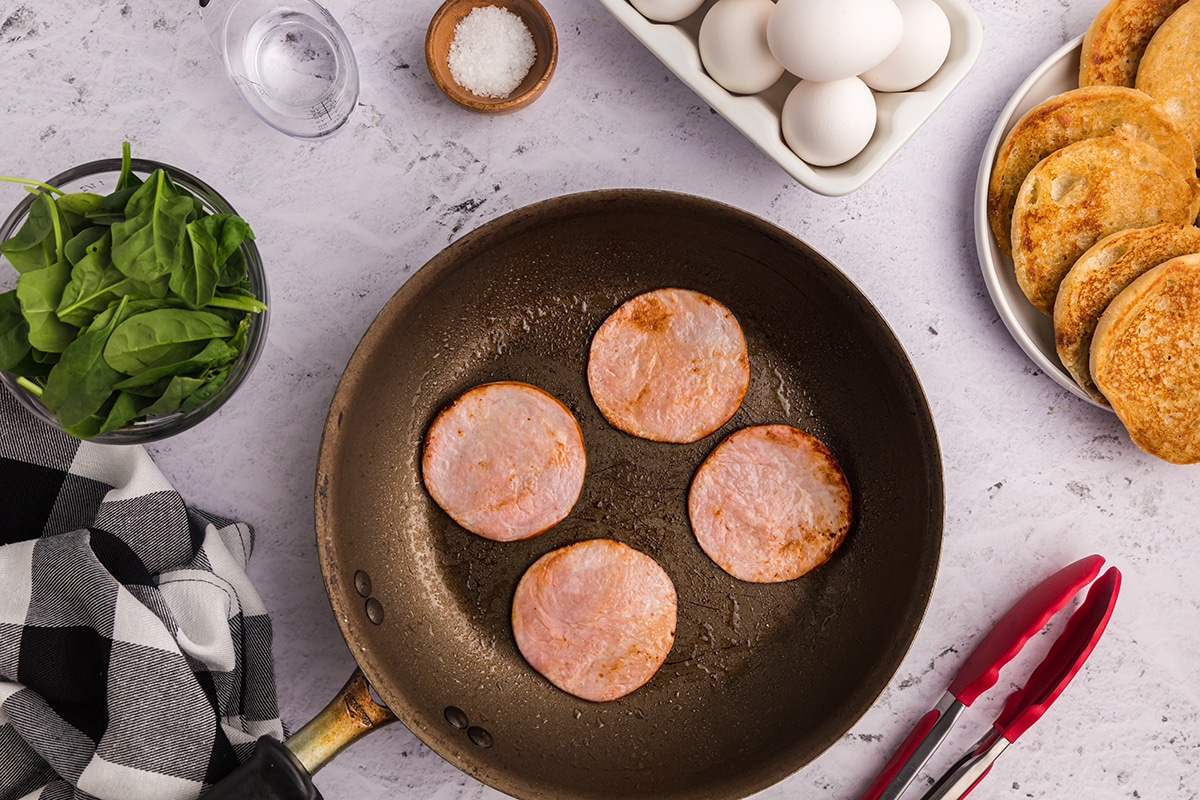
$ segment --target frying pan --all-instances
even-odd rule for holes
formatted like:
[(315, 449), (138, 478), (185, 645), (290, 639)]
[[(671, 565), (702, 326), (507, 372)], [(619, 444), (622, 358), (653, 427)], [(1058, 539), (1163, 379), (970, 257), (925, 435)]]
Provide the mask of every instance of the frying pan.
[[(274, 757), (314, 771), (351, 739), (397, 717), (434, 751), (481, 782), (519, 798), (742, 798), (802, 768), (845, 733), (884, 689), (916, 633), (933, 585), (941, 544), (944, 504), (940, 454), (927, 402), (906, 355), (879, 313), (838, 269), (788, 233), (738, 209), (694, 196), (651, 190), (606, 190), (558, 197), (506, 214), (451, 244), (401, 287), (366, 332), (335, 391), (322, 441), (316, 485), (316, 526), (320, 560), (333, 611), (361, 671), (321, 716), (288, 741), (293, 752)], [(511, 597), (524, 569), (551, 549), (595, 536), (620, 540), (656, 558), (672, 576), (679, 598), (678, 636), (663, 668), (640, 690), (607, 704), (582, 701), (554, 687), (523, 661), (509, 629)], [(564, 402), (579, 419), (588, 451), (587, 477), (580, 499), (566, 520), (533, 540), (498, 544), (465, 531), (435, 505), (423, 488), (419, 466), (423, 436), (438, 411), (474, 384), (511, 379), (537, 384)], [(820, 436), (841, 463), (853, 492), (853, 524), (844, 545), (821, 568), (785, 584), (750, 584), (729, 577), (700, 551), (687, 522), (686, 493), (693, 471), (721, 438), (742, 426), (787, 422)], [(585, 373), (590, 338), (608, 313), (639, 292), (669, 286), (692, 288), (725, 302), (743, 326), (751, 361), (751, 384), (741, 409), (721, 430), (691, 445), (657, 443), (630, 437), (607, 424), (590, 398)]]

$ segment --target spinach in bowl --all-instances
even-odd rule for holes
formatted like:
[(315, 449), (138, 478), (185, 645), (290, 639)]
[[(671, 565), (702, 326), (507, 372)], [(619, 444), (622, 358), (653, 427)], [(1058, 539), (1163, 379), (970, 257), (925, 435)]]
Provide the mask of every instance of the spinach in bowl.
[(0, 369), (9, 374), (0, 376), (25, 405), (77, 437), (116, 442), (144, 442), (182, 431), (212, 413), (249, 372), (264, 344), (267, 312), (265, 278), (251, 228), (214, 190), (188, 174), (163, 164), (133, 160), (126, 142), (121, 159), (84, 164), (45, 183), (7, 178), (28, 185), (31, 193), (0, 228), (0, 252), (17, 272), (15, 288), (0, 294)]

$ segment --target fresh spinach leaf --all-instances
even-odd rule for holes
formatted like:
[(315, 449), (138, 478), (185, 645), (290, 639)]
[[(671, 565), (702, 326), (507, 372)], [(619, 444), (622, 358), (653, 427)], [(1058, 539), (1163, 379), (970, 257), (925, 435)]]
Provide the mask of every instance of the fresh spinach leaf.
[(236, 328), (247, 318), (248, 314), (246, 311), (239, 309), (228, 309), (217, 306), (210, 305), (204, 309), (223, 318), (232, 326)]
[(129, 142), (125, 141), (122, 146), (121, 168), (115, 188), (117, 192), (127, 189), (135, 189), (142, 184), (142, 180), (132, 171), (131, 146)]
[[(90, 226), (83, 229), (64, 244), (64, 254), (66, 258), (72, 265), (77, 265), (87, 254), (90, 247), (108, 235), (108, 230), (101, 226)], [(106, 245), (105, 250), (110, 249), (110, 245)]]
[(56, 313), (65, 288), (71, 277), (71, 265), (65, 259), (45, 268), (24, 273), (18, 279), (16, 293), (23, 314), (29, 325), (29, 341), (32, 346), (46, 352), (61, 353), (76, 337), (79, 329), (60, 320)]
[(208, 305), (212, 300), (216, 290), (219, 277), (219, 272), (216, 262), (218, 243), (210, 231), (209, 226), (201, 224), (204, 220), (198, 220), (187, 224), (186, 235), (188, 246), (181, 266), (170, 273), (169, 288), (190, 307), (199, 308)]
[(50, 353), (31, 346), (30, 355), (33, 360), (39, 363), (53, 365), (60, 357), (62, 353)]
[(106, 415), (103, 408), (95, 414), (89, 416), (79, 423), (68, 426), (63, 426), (65, 431), (76, 438), (85, 439), (91, 438), (99, 434), (104, 422)]
[(218, 244), (216, 255), (216, 264), (221, 265), (233, 253), (239, 249), (243, 241), (247, 239), (254, 239), (253, 231), (245, 220), (238, 216), (226, 213), (215, 213), (198, 220), (193, 224), (206, 228)]
[(251, 319), (249, 314), (244, 314), (238, 322), (234, 336), (228, 340), (230, 345), (240, 354), (245, 348), (248, 340)]
[(176, 412), (190, 395), (204, 386), (206, 382), (202, 379), (178, 375), (173, 377), (160, 398), (142, 411), (147, 417)]
[(83, 259), (72, 268), (70, 281), (64, 289), (56, 313), (63, 322), (82, 327), (88, 325), (98, 313), (102, 311), (123, 294), (122, 290), (130, 280), (112, 265), (108, 249), (102, 245), (108, 242), (107, 233), (94, 248), (90, 248)]
[(75, 214), (80, 217), (84, 217), (99, 210), (104, 199), (103, 195), (87, 192), (64, 194), (55, 201), (59, 209), (65, 213)]
[(152, 281), (179, 268), (183, 259), (186, 226), (193, 204), (191, 199), (180, 194), (163, 169), (157, 169), (131, 196), (125, 210), (126, 219), (112, 224), (112, 256), (114, 265), (129, 277), (145, 281)]
[(151, 404), (151, 400), (124, 391), (116, 393), (114, 401), (103, 421), (93, 436), (122, 428), (144, 414), (144, 409)]
[(243, 253), (240, 248), (233, 251), (221, 266), (218, 286), (224, 288), (230, 288), (240, 286), (248, 282), (248, 267)]
[(181, 404), (179, 411), (186, 413), (200, 406), (214, 396), (227, 379), (231, 368), (226, 367), (207, 378), (203, 384), (189, 395)]
[(191, 210), (187, 216), (188, 222), (194, 221), (208, 215), (203, 203), (185, 187), (174, 184), (176, 190), (180, 196), (188, 198), (192, 204)]
[(138, 185), (118, 190), (104, 197), (96, 210), (85, 215), (86, 220), (93, 224), (108, 226), (126, 219), (125, 210), (131, 197), (138, 189), (141, 184), (140, 181)]
[(218, 285), (222, 287), (236, 287), (248, 279), (248, 271), (244, 255), (241, 248), (244, 241), (254, 239), (254, 234), (249, 225), (241, 218), (235, 215), (223, 214), (212, 215), (217, 221), (209, 223), (213, 228), (213, 233), (219, 244), (216, 260), (220, 270)]
[(161, 308), (131, 316), (116, 329), (106, 347), (105, 358), (113, 368), (132, 376), (161, 365), (191, 358), (203, 349), (208, 340), (215, 338), (226, 339), (234, 334), (234, 329), (224, 320), (209, 312), (172, 308)]
[[(64, 289), (62, 299), (56, 311), (62, 321), (83, 327), (87, 325), (95, 315), (123, 297), (142, 298), (157, 302), (141, 303), (131, 306), (127, 313), (161, 307), (168, 291), (166, 277), (150, 283), (135, 280), (124, 275), (112, 265), (110, 255), (110, 238), (106, 234), (88, 248), (86, 255), (72, 268), (71, 280)], [(104, 227), (91, 230), (108, 231)]]
[(22, 315), (15, 289), (0, 294), (0, 370), (13, 371), (30, 355), (30, 345), (28, 339), (29, 325)]
[(182, 307), (183, 304), (176, 299), (169, 296), (170, 295), (167, 277), (165, 276), (158, 280), (150, 282), (137, 281), (131, 278), (122, 290), (122, 294), (127, 294), (136, 299), (148, 299), (158, 301), (158, 307), (168, 306), (173, 307)]
[(257, 313), (266, 310), (266, 305), (255, 296), (251, 291), (237, 287), (231, 287), (223, 292), (217, 293), (209, 304), (210, 308), (222, 308), (253, 313)]
[(70, 230), (79, 233), (93, 226), (93, 222), (89, 219), (88, 215), (96, 211), (103, 197), (94, 193), (83, 192), (63, 195), (55, 201), (58, 210), (66, 221)]
[[(49, 193), (42, 193), (41, 197), (49, 204), (52, 238), (48, 237), (43, 246), (54, 262), (65, 260), (65, 245), (74, 235), (73, 226), (56, 203)], [(51, 243), (53, 248), (51, 252)]]
[(239, 355), (239, 351), (222, 339), (213, 339), (208, 341), (202, 350), (193, 357), (180, 361), (162, 365), (144, 371), (117, 384), (115, 388), (119, 390), (131, 390), (153, 385), (163, 378), (175, 375), (191, 375), (204, 378), (207, 373), (230, 364)]
[(103, 311), (96, 315), (89, 326), (82, 331), (84, 333), (110, 325), (115, 316), (119, 311), (122, 315), (122, 319), (127, 319), (132, 313), (131, 308), (137, 302), (127, 298), (123, 298), (112, 303)]
[(57, 213), (49, 193), (42, 192), (37, 195), (23, 224), (14, 236), (0, 244), (0, 251), (19, 272), (23, 273), (46, 267), (55, 262), (54, 220)]
[(115, 309), (103, 313), (96, 321), (106, 318), (101, 324), (92, 327), (69, 345), (49, 374), (41, 400), (70, 433), (71, 427), (79, 425), (98, 412), (113, 392), (113, 386), (124, 377), (104, 360), (105, 346), (122, 322), (126, 301), (122, 301)]

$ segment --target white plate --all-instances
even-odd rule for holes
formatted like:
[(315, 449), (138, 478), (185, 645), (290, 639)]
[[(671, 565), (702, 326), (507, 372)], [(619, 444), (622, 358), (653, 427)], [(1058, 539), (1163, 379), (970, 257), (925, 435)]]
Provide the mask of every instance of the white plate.
[(831, 167), (814, 167), (801, 160), (783, 141), (779, 117), (785, 98), (798, 79), (787, 74), (766, 91), (755, 95), (738, 95), (728, 92), (705, 73), (698, 52), (698, 31), (705, 13), (715, 0), (708, 0), (700, 10), (683, 21), (672, 24), (651, 22), (630, 5), (628, 0), (599, 0), (632, 33), (680, 79), (799, 183), (818, 193), (831, 196), (844, 195), (856, 190), (878, 171), (920, 127), (974, 66), (982, 47), (982, 25), (965, 0), (935, 0), (950, 19), (951, 45), (947, 60), (933, 77), (913, 91), (898, 93), (876, 93), (879, 116), (876, 132), (862, 153), (846, 163)]
[(987, 190), (994, 159), (1002, 141), (1012, 127), (1030, 108), (1057, 94), (1078, 87), (1078, 67), (1082, 35), (1067, 43), (1034, 70), (1016, 91), (1001, 113), (985, 147), (977, 179), (974, 216), (977, 248), (985, 284), (1001, 318), (1020, 347), (1041, 370), (1064, 388), (1097, 407), (1106, 408), (1081, 389), (1064, 367), (1057, 354), (1052, 319), (1031, 304), (1017, 283), (1013, 262), (999, 247), (992, 233), (987, 212)]

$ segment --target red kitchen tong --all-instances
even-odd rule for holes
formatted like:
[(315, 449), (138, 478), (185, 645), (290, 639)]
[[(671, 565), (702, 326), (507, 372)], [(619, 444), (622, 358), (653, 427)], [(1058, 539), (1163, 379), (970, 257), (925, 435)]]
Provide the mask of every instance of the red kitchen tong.
[[(1099, 574), (1104, 558), (1095, 554), (1066, 566), (1037, 585), (1016, 603), (969, 655), (940, 702), (920, 719), (860, 800), (897, 800), (916, 776), (968, 706), (996, 683), (1001, 668), (1015, 657), (1029, 639)], [(924, 796), (923, 800), (939, 800), (965, 797), (986, 774), (1000, 753), (1035, 722), (1064, 689), (1093, 650), (1111, 616), (1119, 590), (1121, 574), (1112, 566), (1089, 590), (1085, 600), (1069, 618), (1061, 634), (1022, 689), (1011, 695), (991, 728), (969, 752)]]

